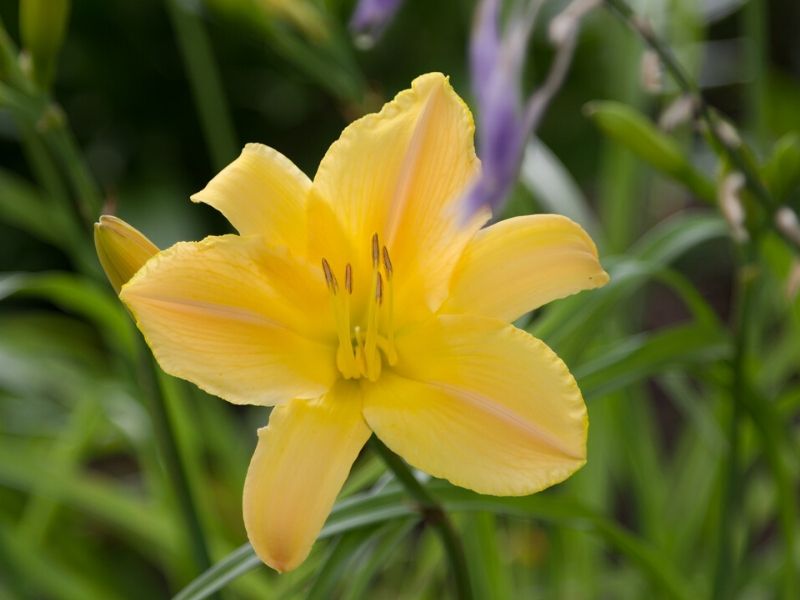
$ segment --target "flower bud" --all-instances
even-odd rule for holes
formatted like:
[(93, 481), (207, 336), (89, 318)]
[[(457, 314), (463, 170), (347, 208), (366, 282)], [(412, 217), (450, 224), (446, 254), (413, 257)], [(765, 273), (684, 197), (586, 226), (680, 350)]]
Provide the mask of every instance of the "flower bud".
[(791, 208), (784, 206), (779, 209), (775, 214), (775, 223), (777, 227), (786, 237), (790, 239), (800, 247), (800, 221), (797, 215)]
[(785, 291), (787, 299), (792, 302), (797, 298), (800, 291), (800, 260), (794, 259), (787, 278)]
[(725, 120), (721, 120), (715, 125), (716, 133), (726, 146), (730, 148), (739, 148), (742, 144), (742, 140), (736, 128), (729, 122)]
[(642, 55), (640, 63), (640, 75), (643, 87), (646, 92), (653, 94), (657, 94), (663, 91), (663, 75), (661, 62), (657, 53), (651, 50), (646, 50)]
[(94, 226), (94, 238), (97, 255), (106, 275), (114, 290), (118, 293), (123, 285), (141, 268), (148, 259), (159, 252), (159, 248), (140, 232), (119, 218), (104, 214)]
[(735, 241), (739, 243), (744, 243), (749, 239), (749, 235), (745, 225), (746, 214), (741, 201), (741, 193), (745, 184), (745, 178), (740, 172), (733, 172), (724, 177), (720, 185), (718, 200), (722, 214), (730, 226), (732, 235)]
[(697, 98), (691, 95), (684, 94), (669, 104), (659, 117), (658, 124), (661, 129), (666, 132), (671, 132), (684, 123), (688, 122), (693, 116), (697, 109)]
[(581, 20), (586, 14), (600, 4), (600, 0), (573, 0), (568, 6), (552, 19), (548, 28), (548, 36), (552, 44), (557, 47), (563, 45), (570, 36), (575, 35)]
[(359, 0), (350, 21), (350, 28), (354, 35), (356, 44), (363, 49), (371, 48), (379, 39), (392, 20), (403, 0)]
[(30, 58), (32, 74), (35, 81), (44, 88), (48, 87), (53, 75), (56, 59), (62, 44), (68, 21), (70, 9), (70, 0), (21, 0), (20, 5), (20, 34), (23, 45)]

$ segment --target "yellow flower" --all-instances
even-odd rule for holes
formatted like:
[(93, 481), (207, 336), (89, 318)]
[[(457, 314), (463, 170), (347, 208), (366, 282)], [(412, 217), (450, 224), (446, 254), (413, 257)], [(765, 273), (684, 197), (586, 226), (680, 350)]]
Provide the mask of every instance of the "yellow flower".
[(587, 419), (583, 398), (565, 364), (542, 342), (508, 323), (549, 301), (607, 282), (592, 241), (578, 225), (559, 215), (522, 216), (481, 229), (490, 215), (483, 213), (465, 221), (458, 211), (460, 197), (480, 167), (473, 148), (473, 122), (468, 109), (441, 74), (422, 75), (378, 113), (352, 123), (323, 158), (313, 182), (277, 151), (253, 143), (192, 199), (218, 208), (240, 233), (175, 245), (152, 258), (120, 291), (163, 369), (233, 403), (274, 406), (268, 426), (261, 429), (244, 488), (244, 520), (251, 544), (264, 562), (281, 572), (296, 568), (307, 556), (355, 459), (372, 432), (416, 468), (478, 492), (496, 495), (528, 495), (563, 480), (585, 463)]

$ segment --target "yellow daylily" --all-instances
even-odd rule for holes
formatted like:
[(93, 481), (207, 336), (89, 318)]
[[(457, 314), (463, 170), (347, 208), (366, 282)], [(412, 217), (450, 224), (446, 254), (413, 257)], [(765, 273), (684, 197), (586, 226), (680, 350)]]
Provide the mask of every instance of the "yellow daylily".
[(542, 342), (508, 323), (547, 302), (607, 282), (592, 240), (576, 223), (555, 214), (518, 217), (483, 228), (489, 212), (463, 218), (458, 201), (480, 167), (473, 148), (473, 122), (469, 110), (440, 73), (421, 76), (380, 111), (353, 122), (326, 153), (312, 182), (279, 152), (259, 144), (247, 144), (241, 155), (192, 198), (221, 210), (239, 233), (178, 244), (152, 257), (120, 291), (163, 369), (233, 403), (274, 406), (267, 426), (261, 429), (244, 488), (243, 509), (248, 537), (261, 560), (281, 572), (296, 568), (308, 554), (360, 450), (373, 432), (391, 449), (416, 468), (484, 494), (527, 495), (563, 480), (585, 463), (588, 416), (579, 389), (564, 363)]

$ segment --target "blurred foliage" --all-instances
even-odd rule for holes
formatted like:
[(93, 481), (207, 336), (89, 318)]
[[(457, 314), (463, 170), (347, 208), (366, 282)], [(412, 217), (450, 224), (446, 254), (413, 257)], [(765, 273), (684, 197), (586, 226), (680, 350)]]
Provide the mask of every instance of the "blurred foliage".
[[(381, 41), (368, 52), (355, 49), (345, 28), (353, 3), (345, 0), (249, 0), (79, 1), (59, 24), (56, 3), (1, 1), (0, 15), (15, 49), (0, 59), (0, 598), (156, 598), (176, 594), (211, 563), (225, 598), (433, 598), (452, 593), (439, 542), (369, 449), (364, 451), (312, 557), (297, 571), (280, 577), (252, 561), (241, 522), (241, 490), (257, 427), (266, 422), (265, 410), (229, 406), (155, 370), (123, 308), (103, 279), (91, 245), (90, 225), (102, 206), (143, 230), (159, 246), (229, 230), (213, 210), (187, 202), (249, 140), (277, 147), (309, 174), (348, 121), (379, 106), (421, 72), (448, 72), (457, 90), (469, 99), (466, 53), (474, 4), (469, 0), (407, 1)], [(716, 205), (720, 181), (732, 166), (690, 119), (662, 132), (657, 119), (679, 94), (665, 73), (661, 92), (645, 92), (640, 81), (642, 42), (602, 7), (586, 18), (570, 76), (527, 152), (520, 181), (505, 213), (562, 212), (581, 222), (596, 238), (613, 281), (601, 290), (565, 299), (529, 316), (522, 325), (551, 345), (572, 368), (586, 397), (591, 419), (588, 465), (570, 481), (531, 498), (485, 498), (431, 480), (427, 485), (455, 517), (471, 564), (470, 577), (479, 598), (794, 597), (800, 583), (797, 506), (800, 477), (800, 269), (795, 249), (775, 234), (757, 200), (744, 190), (752, 252), (742, 258)], [(793, 0), (650, 0), (636, 3), (719, 111), (735, 125), (773, 200), (800, 211), (800, 5)], [(540, 81), (552, 56), (545, 23), (564, 2), (547, 2), (528, 57), (527, 88)], [(739, 288), (749, 290), (745, 319), (740, 319)]]

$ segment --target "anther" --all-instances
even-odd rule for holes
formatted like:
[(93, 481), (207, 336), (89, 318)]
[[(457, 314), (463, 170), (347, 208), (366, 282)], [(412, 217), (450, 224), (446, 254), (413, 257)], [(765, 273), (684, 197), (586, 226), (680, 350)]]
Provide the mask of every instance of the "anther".
[(322, 258), (322, 266), (328, 288), (335, 294), (337, 293), (338, 289), (338, 283), (334, 275), (328, 262), (325, 258)]
[(378, 274), (376, 284), (375, 293), (375, 297), (376, 301), (379, 305), (382, 304), (383, 296), (383, 287), (382, 278), (379, 272)]
[(345, 287), (348, 293), (352, 295), (352, 268), (350, 263), (348, 263), (345, 268)]
[(393, 268), (392, 264), (387, 247), (383, 245), (382, 252), (383, 261), (387, 278), (389, 281), (393, 275)]
[(380, 254), (380, 250), (378, 234), (374, 233), (372, 237), (372, 257), (373, 267), (377, 268), (379, 264)]

